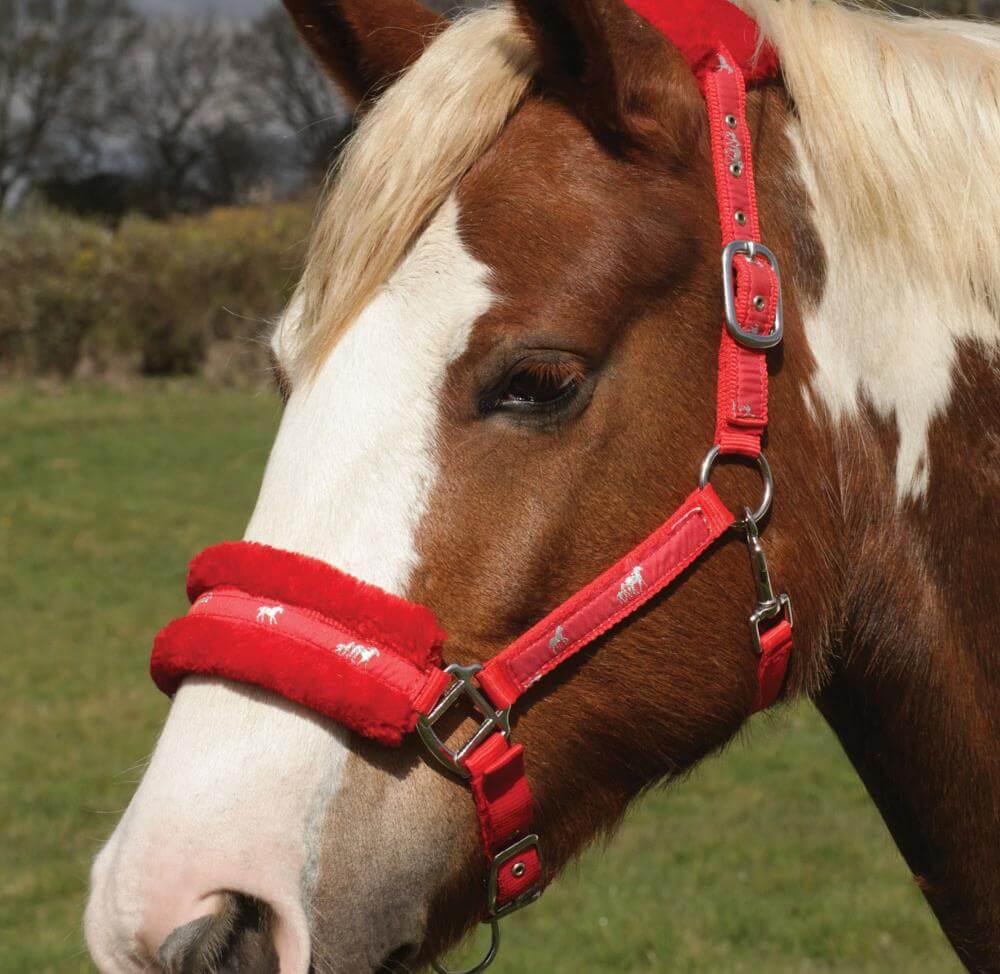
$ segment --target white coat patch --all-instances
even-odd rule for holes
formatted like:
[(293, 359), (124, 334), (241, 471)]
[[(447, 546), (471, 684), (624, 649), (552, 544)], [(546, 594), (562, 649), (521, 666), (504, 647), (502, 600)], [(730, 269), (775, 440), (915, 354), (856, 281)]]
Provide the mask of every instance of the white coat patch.
[[(350, 752), (348, 732), (302, 714), (300, 708), (261, 690), (200, 678), (186, 680), (178, 692), (148, 771), (117, 829), (95, 862), (86, 921), (87, 942), (100, 970), (117, 974), (140, 974), (173, 927), (200, 914), (185, 915), (183, 900), (221, 889), (242, 891), (272, 904), (278, 917), (274, 935), (282, 972), (305, 974), (309, 967), (310, 899), (316, 878), (320, 828)], [(386, 284), (337, 343), (313, 381), (293, 388), (245, 538), (321, 559), (354, 576), (402, 596), (418, 560), (415, 535), (437, 475), (434, 439), (442, 387), (450, 364), (465, 350), (474, 323), (492, 302), (487, 269), (467, 252), (458, 234), (458, 202), (447, 200)], [(377, 657), (377, 648), (346, 642), (337, 650), (363, 664)], [(256, 618), (264, 625), (280, 625), (281, 606), (260, 605)], [(283, 328), (273, 342), (281, 349)]]

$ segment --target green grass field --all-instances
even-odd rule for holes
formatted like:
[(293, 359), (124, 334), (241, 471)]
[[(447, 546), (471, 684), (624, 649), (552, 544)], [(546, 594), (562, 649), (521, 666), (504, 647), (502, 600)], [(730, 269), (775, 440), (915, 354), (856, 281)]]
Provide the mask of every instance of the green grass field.
[[(0, 667), (0, 973), (89, 972), (79, 932), (89, 861), (126, 804), (168, 706), (146, 677), (148, 647), (158, 625), (183, 609), (182, 582), (186, 559), (210, 542), (239, 536), (251, 509), (280, 409), (272, 396), (181, 385), (149, 386), (127, 392), (79, 388), (45, 395), (22, 389), (0, 393), (0, 587), (3, 597)], [(609, 848), (591, 851), (535, 908), (508, 921), (497, 974), (569, 974), (575, 972), (878, 972), (934, 974), (960, 969), (834, 738), (811, 709), (803, 705), (774, 717), (758, 718), (744, 738), (677, 787), (647, 795)]]

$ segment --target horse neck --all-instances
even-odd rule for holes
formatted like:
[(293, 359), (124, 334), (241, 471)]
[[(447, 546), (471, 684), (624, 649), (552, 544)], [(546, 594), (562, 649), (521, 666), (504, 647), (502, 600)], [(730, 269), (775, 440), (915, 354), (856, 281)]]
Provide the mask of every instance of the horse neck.
[(830, 629), (841, 634), (830, 645), (831, 674), (816, 699), (881, 812), (915, 878), (955, 948), (973, 971), (1000, 971), (1000, 843), (996, 842), (1000, 813), (1000, 765), (996, 757), (1000, 671), (996, 653), (998, 520), (988, 486), (996, 477), (974, 467), (987, 463), (997, 424), (974, 418), (996, 415), (997, 385), (969, 348), (959, 358), (960, 387), (947, 412), (928, 439), (928, 492), (919, 498), (897, 503), (893, 491), (893, 430), (870, 417), (842, 433), (837, 449), (842, 458), (840, 491), (845, 500), (839, 558), (848, 582)]
[[(1000, 439), (999, 343), (996, 309), (966, 306), (960, 313), (942, 290), (923, 294), (923, 305), (910, 307), (905, 277), (872, 287), (872, 261), (866, 260), (864, 242), (842, 238), (832, 207), (795, 146), (795, 123), (776, 91), (751, 97), (751, 112), (761, 118), (757, 156), (762, 207), (781, 250), (801, 322), (789, 330), (782, 378), (773, 382), (772, 461), (797, 502), (777, 506), (766, 540), (774, 552), (774, 566), (796, 601), (796, 653), (788, 688), (812, 696), (843, 744), (944, 930), (972, 971), (1000, 971), (1000, 842), (1000, 765), (995, 756), (1000, 732), (1000, 657), (996, 652), (1000, 520), (997, 516), (997, 445)], [(794, 198), (798, 183), (809, 201)]]

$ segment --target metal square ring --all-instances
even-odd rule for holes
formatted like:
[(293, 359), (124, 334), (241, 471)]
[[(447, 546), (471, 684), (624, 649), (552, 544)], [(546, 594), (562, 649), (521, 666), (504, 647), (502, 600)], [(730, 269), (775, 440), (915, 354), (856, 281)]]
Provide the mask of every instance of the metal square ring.
[[(473, 681), (474, 677), (483, 667), (479, 664), (466, 666), (451, 663), (444, 671), (456, 678), (429, 714), (418, 719), (416, 729), (430, 752), (446, 769), (465, 778), (471, 776), (464, 762), (465, 757), (483, 743), (493, 732), (498, 731), (506, 738), (510, 732), (510, 721), (509, 708), (497, 710)], [(434, 730), (434, 726), (462, 697), (466, 697), (483, 719), (475, 733), (457, 749), (451, 749)]]

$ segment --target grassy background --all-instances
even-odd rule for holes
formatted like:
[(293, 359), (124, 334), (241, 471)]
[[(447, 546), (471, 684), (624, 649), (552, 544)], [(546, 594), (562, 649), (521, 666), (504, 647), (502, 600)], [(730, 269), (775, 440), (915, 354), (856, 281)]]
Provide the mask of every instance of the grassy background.
[[(127, 391), (78, 387), (43, 394), (23, 387), (0, 393), (0, 591), (4, 591), (0, 661), (0, 970), (6, 974), (89, 971), (79, 932), (89, 861), (127, 802), (167, 707), (146, 676), (148, 646), (158, 625), (182, 609), (183, 568), (190, 555), (211, 542), (239, 536), (251, 509), (279, 412), (274, 396), (184, 384), (147, 384)], [(830, 731), (804, 706), (755, 721), (747, 738), (701, 768), (682, 787), (652, 793), (637, 807), (610, 848), (590, 853), (532, 909), (508, 921), (498, 971), (508, 974), (590, 972), (956, 972), (960, 969)]]

